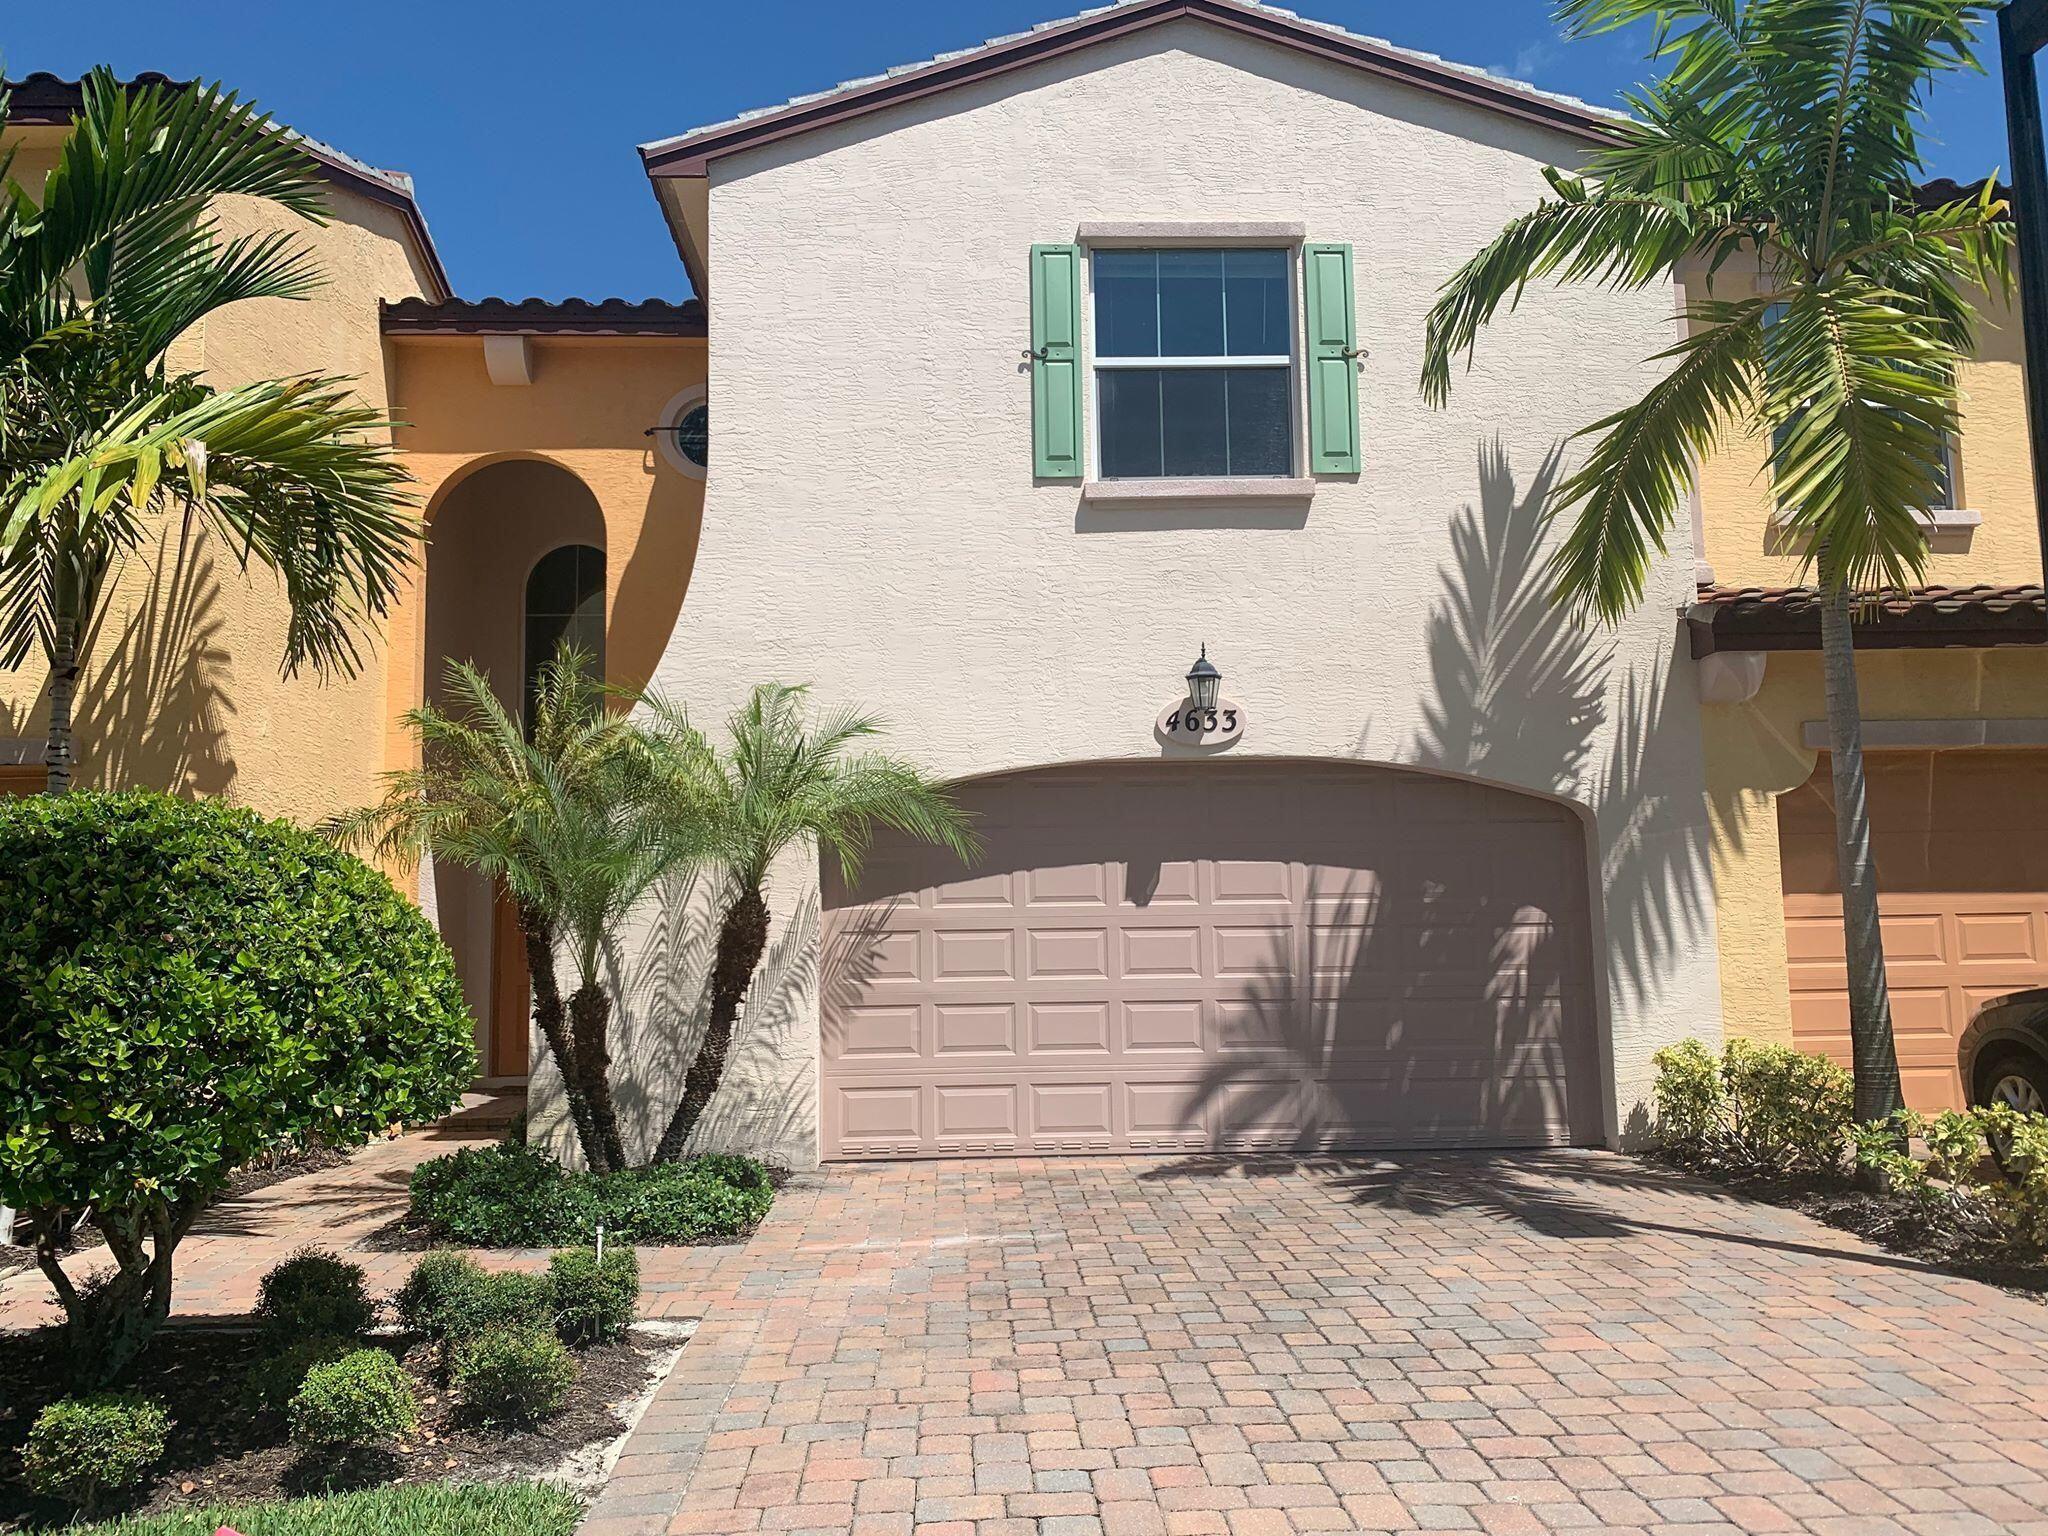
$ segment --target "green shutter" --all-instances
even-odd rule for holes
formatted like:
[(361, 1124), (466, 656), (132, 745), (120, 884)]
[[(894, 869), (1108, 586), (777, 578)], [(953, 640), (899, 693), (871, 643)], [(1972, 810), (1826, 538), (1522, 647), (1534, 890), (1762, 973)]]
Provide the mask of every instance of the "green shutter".
[(1081, 363), (1080, 359), (1080, 248), (1076, 245), (1045, 244), (1031, 248), (1031, 299), (1032, 407), (1035, 475), (1042, 478), (1075, 479), (1083, 476)]
[(1303, 249), (1308, 382), (1308, 409), (1311, 472), (1317, 474), (1359, 473), (1361, 465), (1357, 388), (1351, 246), (1336, 244), (1308, 244)]

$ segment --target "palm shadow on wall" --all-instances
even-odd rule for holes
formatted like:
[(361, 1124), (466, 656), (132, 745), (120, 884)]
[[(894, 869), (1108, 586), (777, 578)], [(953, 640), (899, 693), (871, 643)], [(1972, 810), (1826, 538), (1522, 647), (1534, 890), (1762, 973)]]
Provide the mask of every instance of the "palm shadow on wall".
[[(1194, 1106), (1218, 1147), (1306, 1149), (1334, 1144), (1396, 1146), (1434, 1139), (1437, 1125), (1474, 1125), (1473, 1142), (1525, 1143), (1562, 1124), (1576, 1143), (1602, 1138), (1593, 935), (1557, 922), (1512, 860), (1503, 859), (1474, 890), (1449, 890), (1427, 864), (1388, 855), (1355, 872), (1320, 868), (1328, 851), (1314, 845), (1288, 855), (1311, 868), (1307, 932), (1277, 941), (1239, 1007), (1248, 1041), (1223, 1038), (1195, 1090)], [(1544, 791), (1593, 806), (1603, 829), (1598, 869), (1569, 871), (1600, 913), (1599, 940), (1619, 957), (1610, 983), (1639, 993), (1701, 920), (1709, 842), (1700, 816), (1678, 816), (1679, 834), (1656, 830), (1659, 782), (1672, 782), (1664, 757), (1686, 747), (1663, 730), (1672, 677), (1618, 679), (1612, 641), (1579, 625), (1553, 602), (1545, 555), (1546, 505), (1560, 466), (1553, 450), (1520, 495), (1506, 452), (1496, 440), (1479, 451), (1480, 501), (1451, 520), (1451, 552), (1428, 623), (1429, 691), (1421, 725), (1409, 740), (1375, 742), (1370, 724), (1360, 733), (1356, 756)], [(1435, 1028), (1451, 1011), (1465, 1015), (1458, 1047)], [(1603, 757), (1595, 740), (1612, 712), (1612, 735)], [(1470, 950), (1476, 932), (1490, 935), (1484, 957)], [(1374, 1102), (1399, 1109), (1374, 1124)], [(1674, 641), (1666, 668), (1683, 664)], [(1476, 996), (1463, 980), (1485, 976)], [(1583, 851), (1559, 848), (1576, 865)]]
[[(704, 1029), (709, 1007), (707, 980), (717, 930), (712, 881), (685, 874), (648, 899), (649, 922), (631, 953), (616, 951), (607, 955), (608, 983), (624, 1002), (612, 1042), (615, 1102), (634, 1157), (649, 1153), (680, 1099), (682, 1084)], [(817, 898), (812, 895), (775, 932), (749, 989), (728, 1058), (727, 1079), (752, 1084), (747, 1094), (722, 1091), (713, 1098), (690, 1141), (691, 1150), (786, 1148), (800, 1142), (815, 1115), (815, 1075), (791, 1068), (810, 1054), (791, 1038), (804, 1016), (799, 1004), (816, 988), (819, 921)], [(534, 1076), (550, 1080), (534, 1097), (536, 1102), (559, 1103), (551, 1063), (539, 1062)], [(566, 1125), (549, 1131), (566, 1143)]]
[[(203, 531), (166, 528), (148, 565), (148, 578), (124, 614), (118, 590), (87, 634), (74, 717), (75, 749), (83, 782), (110, 789), (153, 788), (190, 796), (220, 795), (232, 786), (237, 772), (227, 733), (236, 710), (225, 686), (230, 666), (216, 564)], [(0, 736), (41, 738), (47, 728), (47, 692), (20, 711), (0, 710)], [(42, 666), (39, 650), (25, 666)]]

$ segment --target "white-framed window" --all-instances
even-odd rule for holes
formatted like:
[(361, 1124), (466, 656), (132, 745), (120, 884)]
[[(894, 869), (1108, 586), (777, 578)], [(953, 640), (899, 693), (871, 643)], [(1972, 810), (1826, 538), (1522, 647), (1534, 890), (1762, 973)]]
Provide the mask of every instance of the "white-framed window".
[(708, 403), (706, 386), (696, 385), (681, 391), (667, 403), (652, 434), (658, 451), (666, 463), (697, 481), (706, 478), (708, 467)]
[(1292, 248), (1167, 247), (1155, 249), (1098, 248), (1089, 253), (1096, 475), (1101, 479), (1287, 478), (1297, 474), (1297, 369)]

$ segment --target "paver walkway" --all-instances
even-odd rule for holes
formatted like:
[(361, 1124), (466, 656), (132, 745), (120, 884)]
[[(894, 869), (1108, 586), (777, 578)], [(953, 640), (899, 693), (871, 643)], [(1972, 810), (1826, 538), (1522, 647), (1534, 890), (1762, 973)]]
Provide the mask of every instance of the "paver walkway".
[(1922, 1270), (1793, 1214), (1737, 1201), (1603, 1153), (1380, 1160), (977, 1161), (835, 1168), (792, 1187), (745, 1250), (711, 1250), (651, 1286), (652, 1306), (706, 1318), (592, 1512), (585, 1536), (826, 1530), (866, 1536), (1271, 1536), (1325, 1530), (1910, 1533), (2048, 1533), (2048, 1305)]

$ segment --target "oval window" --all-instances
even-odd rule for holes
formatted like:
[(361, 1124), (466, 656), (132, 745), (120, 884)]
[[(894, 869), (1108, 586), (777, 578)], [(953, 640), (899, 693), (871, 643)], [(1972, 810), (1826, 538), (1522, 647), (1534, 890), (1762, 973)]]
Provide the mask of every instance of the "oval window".
[(708, 405), (701, 402), (686, 410), (677, 420), (673, 429), (677, 449), (688, 462), (700, 468), (708, 468)]

